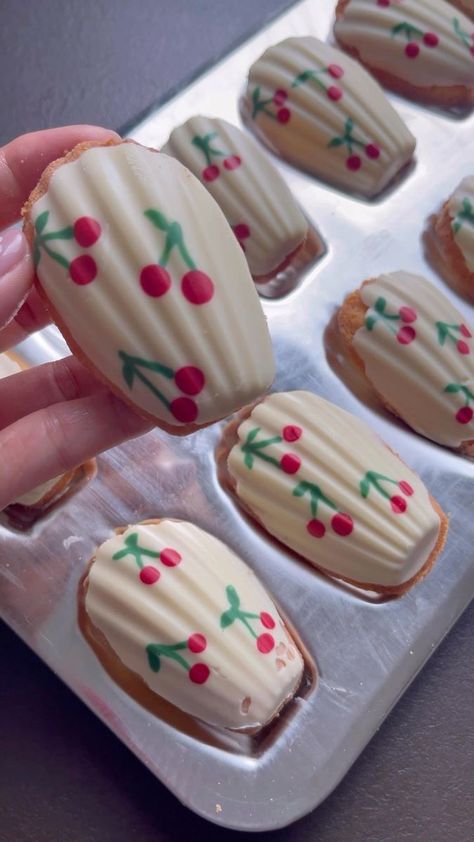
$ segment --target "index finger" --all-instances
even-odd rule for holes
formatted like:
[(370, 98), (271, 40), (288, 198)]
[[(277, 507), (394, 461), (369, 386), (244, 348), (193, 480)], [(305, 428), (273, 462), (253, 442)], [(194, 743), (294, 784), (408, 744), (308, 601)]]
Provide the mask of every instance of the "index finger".
[(89, 140), (103, 141), (119, 137), (113, 131), (98, 127), (86, 125), (76, 125), (29, 133), (15, 139), (0, 149), (0, 229), (12, 224), (19, 219), (22, 206), (37, 183), (42, 173), (48, 164), (64, 155), (77, 144)]

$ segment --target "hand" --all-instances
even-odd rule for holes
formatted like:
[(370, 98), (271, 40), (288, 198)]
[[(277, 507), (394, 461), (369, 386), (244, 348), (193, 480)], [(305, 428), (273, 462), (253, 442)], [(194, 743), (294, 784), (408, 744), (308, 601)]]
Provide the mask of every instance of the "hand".
[[(16, 498), (39, 484), (79, 465), (92, 456), (125, 440), (146, 432), (152, 425), (141, 418), (94, 378), (76, 358), (71, 356), (63, 360), (35, 367), (0, 380), (0, 511)], [(0, 352), (6, 350), (49, 323), (50, 319), (33, 287), (34, 268), (29, 246), (22, 232), (17, 229), (1, 230), (18, 222), (22, 206), (48, 164), (65, 153), (78, 143), (88, 140), (103, 140), (116, 136), (113, 132), (90, 126), (73, 126), (27, 134), (0, 148), (0, 283)]]

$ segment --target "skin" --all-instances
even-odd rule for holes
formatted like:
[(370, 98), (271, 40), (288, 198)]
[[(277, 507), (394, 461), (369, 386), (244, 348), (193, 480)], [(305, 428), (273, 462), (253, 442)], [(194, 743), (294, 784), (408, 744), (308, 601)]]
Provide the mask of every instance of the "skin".
[[(146, 433), (153, 426), (115, 396), (74, 357), (70, 356), (62, 360), (35, 367), (3, 379), (0, 383), (0, 511), (16, 498), (45, 481), (74, 468), (95, 455), (128, 439)], [(0, 232), (19, 221), (22, 207), (47, 165), (80, 142), (118, 138), (113, 132), (98, 127), (79, 125), (26, 134), (12, 141), (0, 149)], [(14, 268), (0, 276), (0, 352), (7, 350), (51, 321), (33, 286), (34, 272), (30, 246), (22, 233), (18, 259)]]

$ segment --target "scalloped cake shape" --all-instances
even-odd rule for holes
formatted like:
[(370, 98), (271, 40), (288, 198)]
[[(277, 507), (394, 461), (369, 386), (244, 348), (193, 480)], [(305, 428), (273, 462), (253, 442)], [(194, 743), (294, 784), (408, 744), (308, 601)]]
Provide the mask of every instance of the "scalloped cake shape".
[(466, 319), (436, 287), (418, 275), (405, 272), (393, 272), (367, 281), (346, 299), (339, 313), (339, 325), (342, 337), (353, 358), (363, 370), (369, 382), (386, 406), (420, 434), (441, 444), (474, 455), (474, 346), (473, 329), (466, 324)]
[(385, 85), (404, 95), (429, 101), (445, 107), (474, 105), (474, 27), (470, 20), (444, 0), (340, 0), (336, 10), (335, 34), (340, 44), (359, 59)]
[(200, 180), (220, 206), (233, 230), (244, 252), (251, 272), (256, 280), (273, 276), (284, 267), (302, 245), (307, 235), (308, 224), (286, 183), (258, 144), (246, 133), (224, 120), (202, 116), (195, 116), (173, 130), (162, 151), (178, 159)]
[(434, 230), (444, 258), (454, 284), (462, 294), (474, 301), (474, 175), (464, 178), (453, 193), (444, 204), (442, 209), (435, 221)]
[(86, 636), (93, 649), (104, 638), (115, 659), (139, 682), (144, 682), (154, 694), (169, 701), (183, 711), (208, 723), (225, 729), (256, 731), (272, 720), (295, 693), (302, 679), (303, 660), (275, 605), (251, 569), (221, 541), (189, 522), (173, 520), (158, 520), (130, 526), (101, 545), (94, 556), (84, 583), (83, 606), (87, 616)]
[(71, 347), (120, 397), (133, 405), (139, 412), (172, 433), (182, 434), (222, 418), (266, 390), (274, 377), (273, 353), (265, 318), (241, 248), (219, 207), (197, 179), (175, 159), (129, 141), (116, 144), (82, 145), (47, 170), (25, 208), (26, 231), (33, 245), (38, 282), (48, 306)]
[(246, 91), (241, 103), (242, 113), (247, 124), (270, 149), (303, 170), (308, 171), (345, 190), (370, 197), (380, 193), (412, 158), (416, 143), (415, 139), (386, 98), (381, 88), (359, 64), (340, 51), (311, 36), (290, 38), (266, 50), (250, 69)]

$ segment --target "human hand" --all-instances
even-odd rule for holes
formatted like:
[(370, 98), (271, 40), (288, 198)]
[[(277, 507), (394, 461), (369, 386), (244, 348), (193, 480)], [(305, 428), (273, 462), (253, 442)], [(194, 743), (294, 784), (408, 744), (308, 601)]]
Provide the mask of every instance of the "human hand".
[[(127, 439), (144, 433), (152, 426), (116, 397), (71, 355), (63, 360), (35, 367), (0, 380), (0, 511), (13, 500), (42, 483), (77, 466), (92, 456)], [(24, 234), (18, 229), (1, 230), (18, 222), (22, 206), (48, 164), (65, 153), (78, 143), (89, 140), (103, 140), (117, 136), (112, 131), (86, 125), (59, 128), (23, 135), (0, 149), (0, 287), (0, 352), (8, 349), (48, 323), (50, 319), (33, 287), (34, 269), (30, 248)]]

